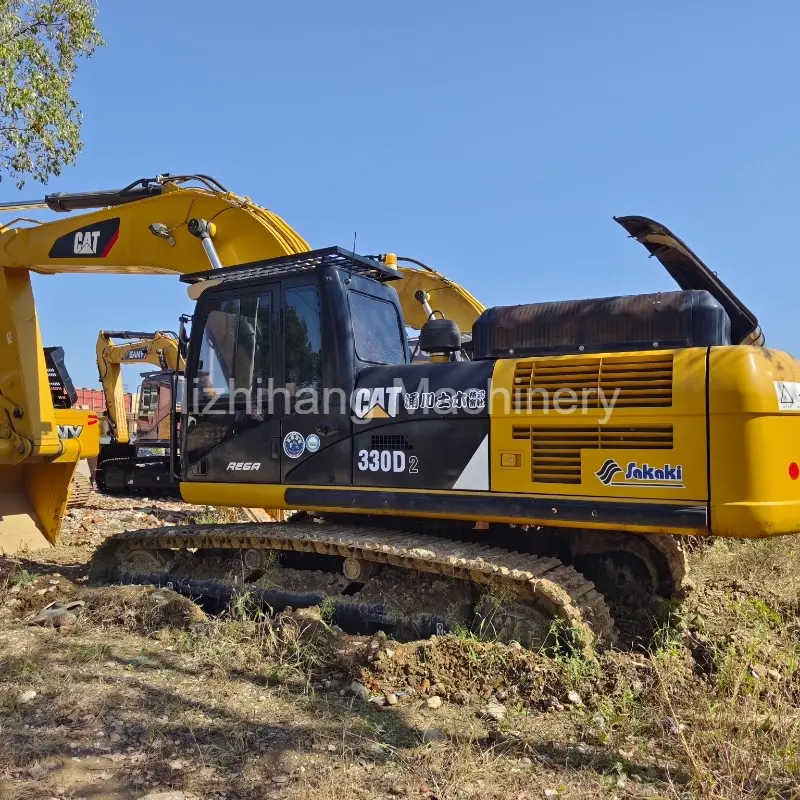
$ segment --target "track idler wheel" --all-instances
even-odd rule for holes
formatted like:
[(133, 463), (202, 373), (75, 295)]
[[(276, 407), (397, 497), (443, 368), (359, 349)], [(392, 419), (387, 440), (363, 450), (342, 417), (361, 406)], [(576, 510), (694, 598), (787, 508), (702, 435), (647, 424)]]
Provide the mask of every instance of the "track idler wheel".
[(572, 562), (576, 568), (594, 582), (600, 592), (607, 597), (634, 603), (640, 598), (656, 596), (669, 597), (679, 596), (684, 588), (689, 569), (685, 550), (677, 538), (669, 535), (656, 535), (590, 532), (586, 531), (571, 542)]
[(481, 598), (476, 605), (473, 630), (480, 639), (495, 640), (508, 644), (514, 640), (526, 649), (535, 650), (554, 644), (554, 620), (534, 607), (517, 602), (505, 602), (488, 595)]

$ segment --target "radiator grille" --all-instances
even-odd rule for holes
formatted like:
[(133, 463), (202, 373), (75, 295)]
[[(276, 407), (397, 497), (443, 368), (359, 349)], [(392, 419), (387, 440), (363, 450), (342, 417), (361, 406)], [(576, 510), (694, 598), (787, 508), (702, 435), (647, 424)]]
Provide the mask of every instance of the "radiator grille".
[(570, 390), (574, 392), (582, 409), (584, 402), (589, 409), (603, 408), (602, 396), (609, 405), (618, 391), (614, 408), (636, 408), (669, 407), (672, 403), (673, 358), (671, 353), (652, 353), (645, 359), (634, 359), (624, 356), (609, 356), (600, 358), (523, 360), (518, 362), (515, 369), (512, 403), (512, 410), (519, 412), (542, 410), (554, 407), (554, 401), (560, 402), (563, 409), (574, 400), (573, 395), (563, 391), (556, 397), (558, 390)]
[(386, 434), (373, 434), (371, 438), (371, 449), (376, 450), (399, 450), (408, 451), (413, 450), (413, 446), (408, 441), (404, 435)]
[(599, 425), (577, 427), (573, 426), (542, 426), (514, 425), (512, 435), (515, 440), (530, 440), (531, 458), (531, 481), (541, 483), (579, 484), (581, 480), (581, 450), (611, 450), (638, 449), (667, 450), (673, 447), (673, 426), (626, 427)]

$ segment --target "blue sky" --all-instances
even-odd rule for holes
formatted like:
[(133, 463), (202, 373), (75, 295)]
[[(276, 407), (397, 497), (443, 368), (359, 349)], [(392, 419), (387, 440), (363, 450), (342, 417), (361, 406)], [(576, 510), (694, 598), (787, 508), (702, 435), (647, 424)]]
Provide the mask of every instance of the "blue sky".
[[(100, 2), (99, 23), (108, 45), (82, 66), (75, 87), (84, 115), (84, 149), (76, 166), (51, 182), (46, 192), (111, 188), (160, 172), (204, 172), (279, 213), (314, 246), (349, 245), (356, 230), (360, 252), (391, 251), (420, 258), (462, 283), (488, 306), (670, 289), (668, 275), (611, 220), (613, 215), (640, 214), (657, 218), (684, 239), (758, 314), (770, 345), (800, 353), (795, 315), (800, 294), (795, 235), (800, 219), (799, 5), (783, 0), (768, 4), (729, 2), (495, 2), (276, 2), (233, 0), (226, 5), (198, 0)], [(76, 385), (96, 386), (93, 342), (100, 327), (169, 328), (192, 306), (176, 277), (66, 276), (35, 279), (45, 344), (63, 344)], [(0, 200), (37, 197), (46, 190), (31, 181), (20, 194), (4, 180)]]

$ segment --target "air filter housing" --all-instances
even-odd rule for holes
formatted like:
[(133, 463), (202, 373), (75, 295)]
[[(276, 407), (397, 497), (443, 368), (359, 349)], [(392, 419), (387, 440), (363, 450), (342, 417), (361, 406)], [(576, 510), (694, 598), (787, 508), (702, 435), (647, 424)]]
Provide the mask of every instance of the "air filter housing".
[(724, 309), (707, 291), (692, 290), (639, 295), (589, 299), (489, 308), (473, 324), (473, 358), (498, 358), (507, 357), (701, 347), (731, 344), (730, 321)]

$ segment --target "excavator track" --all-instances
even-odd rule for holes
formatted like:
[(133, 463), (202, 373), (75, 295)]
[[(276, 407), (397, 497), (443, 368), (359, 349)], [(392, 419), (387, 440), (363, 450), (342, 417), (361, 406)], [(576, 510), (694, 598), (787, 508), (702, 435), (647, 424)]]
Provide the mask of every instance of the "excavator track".
[(89, 479), (81, 473), (76, 471), (72, 479), (70, 486), (67, 504), (68, 509), (83, 507), (91, 494), (92, 488)]
[[(386, 565), (401, 570), (439, 575), (480, 585), (489, 594), (514, 597), (515, 609), (527, 608), (539, 615), (565, 624), (570, 630), (572, 640), (584, 649), (611, 643), (614, 637), (614, 624), (603, 597), (583, 575), (555, 558), (518, 553), (494, 547), (381, 528), (350, 525), (289, 522), (283, 523), (182, 526), (125, 532), (110, 538), (94, 554), (89, 579), (99, 582), (111, 582), (129, 579), (131, 571), (150, 581), (169, 582), (170, 559), (163, 556), (166, 551), (207, 550), (215, 552), (266, 550), (344, 557), (344, 572), (351, 575), (368, 574), (373, 565)], [(126, 567), (126, 559), (143, 553), (152, 556), (153, 569), (147, 574)]]

